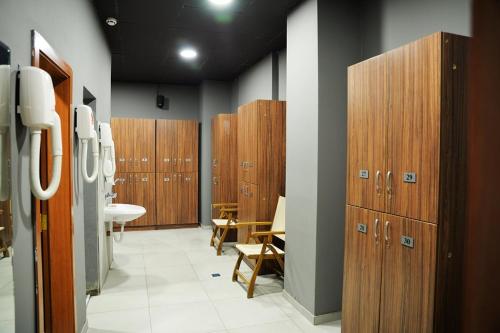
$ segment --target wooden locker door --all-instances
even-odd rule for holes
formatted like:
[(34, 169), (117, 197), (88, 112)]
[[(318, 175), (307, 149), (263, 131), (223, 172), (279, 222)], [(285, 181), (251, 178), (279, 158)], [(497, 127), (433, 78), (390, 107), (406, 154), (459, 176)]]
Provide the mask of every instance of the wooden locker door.
[[(220, 203), (224, 202), (221, 197), (220, 184), (221, 171), (220, 160), (220, 153), (221, 149), (220, 144), (220, 116), (212, 117), (211, 147), (211, 190), (212, 196), (211, 198), (212, 204), (216, 203)], [(211, 209), (212, 218), (218, 218), (219, 214), (219, 209)]]
[(178, 224), (194, 224), (198, 223), (198, 192), (197, 190), (198, 178), (196, 173), (187, 173), (183, 174), (179, 174), (180, 178), (178, 185), (179, 190), (178, 191), (180, 208), (179, 209), (179, 217)]
[(133, 135), (134, 149), (134, 172), (155, 172), (156, 161), (155, 160), (155, 148), (156, 146), (155, 141), (156, 139), (155, 134), (156, 128), (154, 119), (134, 119), (130, 121), (133, 125), (134, 137)]
[(436, 268), (437, 225), (421, 222), (391, 215), (384, 214), (384, 248), (382, 274), (381, 308), (380, 323), (380, 332), (433, 332), (433, 322)]
[(158, 225), (172, 225), (177, 223), (176, 208), (178, 199), (177, 198), (177, 189), (174, 185), (173, 175), (170, 173), (156, 173), (156, 213), (157, 211), (156, 220)]
[(373, 211), (350, 206), (347, 206), (346, 215), (344, 273), (342, 316), (342, 332), (351, 333), (377, 333), (379, 328), (379, 311), (383, 245), (382, 232), (382, 214)]
[(386, 129), (387, 105), (387, 78), (386, 59), (385, 54), (348, 67), (348, 132), (347, 203), (354, 206), (367, 208), (379, 211), (385, 211), (385, 180), (386, 166), (386, 142), (387, 134)]
[(131, 140), (133, 143), (133, 133), (129, 127), (129, 119), (123, 118), (111, 118), (111, 126), (113, 139), (115, 146), (115, 152), (116, 172), (130, 172), (134, 170), (131, 167), (131, 162), (133, 159), (133, 152), (134, 148), (133, 144), (130, 144)]
[(240, 107), (238, 111), (238, 177), (239, 181), (248, 181), (248, 171), (247, 162), (249, 158), (248, 153), (248, 114), (249, 110), (247, 105)]
[(177, 138), (177, 134), (176, 130), (177, 128), (175, 120), (156, 120), (156, 172), (165, 172), (169, 173), (173, 172), (173, 159), (176, 158)]
[(258, 101), (251, 104), (251, 108), (247, 115), (247, 141), (246, 145), (247, 149), (247, 181), (254, 184), (258, 184), (258, 178), (257, 174), (259, 161), (258, 157), (259, 149), (265, 147), (259, 147), (260, 135), (268, 135), (267, 131), (258, 129), (263, 129), (261, 124), (263, 123), (268, 124), (269, 119), (262, 119), (269, 115), (269, 104), (263, 101)]
[(117, 172), (115, 175), (115, 184), (113, 190), (117, 195), (113, 201), (119, 203), (129, 204), (133, 202), (134, 198), (133, 197), (133, 183), (130, 179), (134, 176), (129, 173), (125, 173)]
[[(240, 207), (239, 216), (239, 220), (243, 222), (252, 222), (257, 221), (257, 207), (259, 195), (258, 189), (258, 185), (253, 184), (246, 182), (241, 182), (240, 188), (239, 199)], [(238, 242), (245, 243), (250, 233), (256, 229), (252, 228), (238, 228)]]
[(388, 172), (386, 182), (390, 192), (387, 196), (388, 212), (394, 214), (428, 222), (437, 223), (438, 213), (439, 160), (440, 148), (441, 69), (440, 65), (441, 57), (441, 41), (440, 34), (434, 34), (388, 53), (389, 106), (388, 123)]
[(198, 168), (198, 149), (197, 151), (198, 143), (198, 123), (195, 121), (184, 120), (180, 121), (177, 121), (177, 151), (176, 172), (195, 172)]
[(149, 173), (135, 173), (134, 176), (134, 204), (142, 206), (146, 209), (146, 214), (132, 223), (133, 226), (151, 226), (156, 224), (155, 217), (155, 213), (156, 208), (155, 203), (155, 174)]
[(231, 203), (237, 201), (236, 192), (237, 188), (236, 179), (236, 171), (237, 171), (235, 162), (237, 157), (235, 134), (236, 132), (234, 117), (233, 115), (222, 115), (219, 124), (219, 137), (220, 143), (219, 147), (220, 165), (220, 174), (218, 179), (221, 195), (222, 202)]

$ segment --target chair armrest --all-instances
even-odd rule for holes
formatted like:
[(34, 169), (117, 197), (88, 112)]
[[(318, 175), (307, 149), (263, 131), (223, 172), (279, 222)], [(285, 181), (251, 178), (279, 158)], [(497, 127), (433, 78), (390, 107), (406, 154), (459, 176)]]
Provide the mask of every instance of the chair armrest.
[(273, 222), (266, 222), (248, 221), (241, 222), (237, 220), (236, 221), (236, 226), (267, 226), (272, 225)]
[(236, 212), (240, 209), (236, 208), (220, 208), (220, 211), (229, 212)]
[(212, 204), (212, 208), (227, 207), (231, 207), (238, 206), (238, 203), (214, 203), (216, 204)]
[(252, 233), (252, 237), (271, 236), (277, 235), (281, 235), (285, 234), (285, 231), (257, 231), (259, 232), (254, 232)]

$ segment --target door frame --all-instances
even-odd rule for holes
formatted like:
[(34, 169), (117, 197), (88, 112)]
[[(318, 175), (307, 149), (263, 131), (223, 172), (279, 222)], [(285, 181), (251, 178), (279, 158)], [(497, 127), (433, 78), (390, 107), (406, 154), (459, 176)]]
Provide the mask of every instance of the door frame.
[[(32, 207), (35, 214), (35, 228), (37, 299), (38, 331), (59, 333), (74, 332), (76, 328), (74, 286), (73, 215), (73, 137), (74, 119), (72, 109), (72, 86), (73, 74), (72, 69), (37, 31), (32, 30), (31, 35), (32, 46), (31, 55), (31, 64), (48, 72), (51, 76), (54, 86), (56, 98), (56, 110), (61, 119), (63, 154), (62, 172), (59, 188), (54, 197), (45, 202), (32, 197)], [(42, 139), (40, 163), (41, 182), (46, 188), (49, 178), (49, 170), (52, 166), (51, 150), (45, 130)]]

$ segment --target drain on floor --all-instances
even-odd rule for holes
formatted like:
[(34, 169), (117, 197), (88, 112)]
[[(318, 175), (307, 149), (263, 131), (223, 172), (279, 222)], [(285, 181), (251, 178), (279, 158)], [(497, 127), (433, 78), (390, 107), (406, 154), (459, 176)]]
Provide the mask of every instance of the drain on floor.
[(222, 275), (219, 273), (214, 273), (210, 274), (212, 275), (212, 277), (216, 278), (214, 277), (219, 277)]

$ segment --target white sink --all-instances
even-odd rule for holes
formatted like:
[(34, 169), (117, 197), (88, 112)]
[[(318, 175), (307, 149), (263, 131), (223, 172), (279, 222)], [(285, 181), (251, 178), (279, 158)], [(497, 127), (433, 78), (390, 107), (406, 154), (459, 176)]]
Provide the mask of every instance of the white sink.
[(140, 206), (127, 204), (110, 204), (104, 208), (104, 218), (106, 222), (114, 222), (122, 224), (136, 219), (142, 216), (146, 213), (146, 209)]

